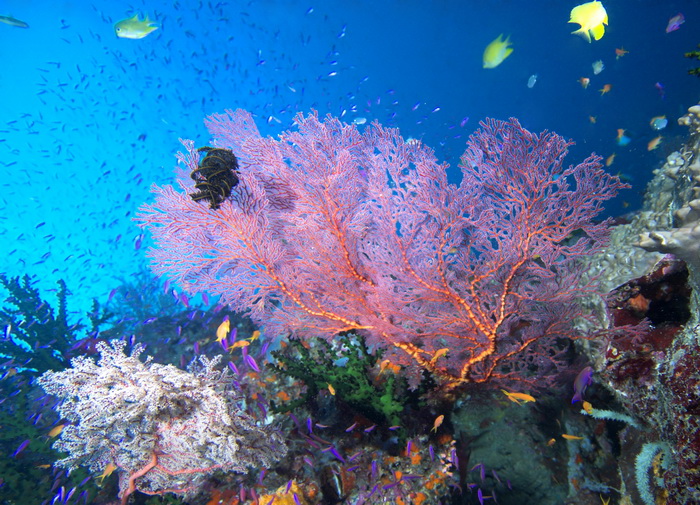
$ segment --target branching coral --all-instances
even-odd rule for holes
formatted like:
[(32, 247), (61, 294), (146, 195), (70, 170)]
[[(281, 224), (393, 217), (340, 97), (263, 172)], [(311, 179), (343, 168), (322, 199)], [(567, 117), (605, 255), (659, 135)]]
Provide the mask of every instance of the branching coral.
[(261, 426), (240, 407), (241, 398), (231, 387), (228, 371), (218, 372), (215, 368), (219, 360), (202, 357), (185, 372), (172, 366), (152, 363), (149, 357), (144, 363), (138, 357), (144, 348), (137, 345), (129, 356), (124, 354), (124, 341), (97, 344), (101, 356), (98, 362), (82, 357), (72, 359), (72, 368), (59, 372), (46, 372), (38, 382), (49, 393), (58, 396), (62, 401), (58, 409), (61, 416), (69, 421), (54, 447), (69, 454), (56, 464), (71, 470), (80, 465), (89, 467), (91, 471), (104, 473), (108, 467), (118, 468), (122, 505), (135, 490), (150, 494), (176, 493), (188, 496), (195, 494), (202, 483), (216, 471), (244, 473), (250, 467), (268, 467), (287, 453), (281, 436), (269, 428)]

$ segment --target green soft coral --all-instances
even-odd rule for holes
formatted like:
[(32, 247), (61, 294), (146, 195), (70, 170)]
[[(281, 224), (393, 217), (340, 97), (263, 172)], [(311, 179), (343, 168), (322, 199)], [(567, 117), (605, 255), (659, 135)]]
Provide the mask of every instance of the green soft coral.
[[(385, 382), (377, 383), (372, 381), (369, 373), (381, 357), (383, 351), (370, 352), (363, 338), (354, 334), (343, 334), (338, 337), (338, 349), (334, 349), (332, 345), (323, 339), (316, 339), (312, 347), (307, 349), (299, 340), (289, 340), (289, 351), (273, 351), (273, 355), (282, 365), (269, 365), (278, 373), (302, 381), (306, 387), (306, 392), (302, 398), (279, 405), (273, 405), (273, 409), (280, 412), (293, 410), (313, 398), (330, 384), (334, 390), (336, 398), (379, 424), (399, 425), (401, 420), (399, 414), (405, 409), (396, 391), (401, 388), (393, 374), (387, 374)], [(345, 365), (337, 365), (337, 360), (347, 359)]]

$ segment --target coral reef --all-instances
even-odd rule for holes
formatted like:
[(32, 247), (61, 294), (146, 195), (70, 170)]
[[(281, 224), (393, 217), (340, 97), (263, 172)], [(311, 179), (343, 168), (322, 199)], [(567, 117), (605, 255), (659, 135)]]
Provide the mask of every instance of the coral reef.
[[(700, 361), (697, 357), (700, 352), (700, 296), (700, 267), (698, 246), (700, 234), (700, 105), (689, 108), (688, 114), (679, 119), (679, 124), (690, 126), (690, 140), (680, 151), (670, 154), (649, 185), (643, 210), (633, 217), (630, 223), (614, 228), (609, 249), (594, 259), (598, 264), (591, 274), (606, 277), (602, 282), (612, 290), (608, 300), (609, 317), (600, 317), (609, 328), (603, 346), (593, 342), (583, 346), (595, 365), (599, 377), (614, 396), (615, 402), (627, 412), (621, 412), (619, 418), (629, 415), (642, 422), (644, 432), (630, 428), (620, 432), (619, 471), (623, 481), (621, 486), (648, 503), (662, 499), (669, 505), (700, 503), (700, 421)], [(655, 469), (656, 478), (638, 478), (650, 474), (645, 443), (653, 443), (649, 447), (664, 447), (663, 456)]]
[[(641, 235), (639, 246), (646, 250), (671, 253), (687, 262), (691, 269), (696, 271), (695, 275), (700, 279), (700, 158), (697, 154), (700, 147), (700, 104), (689, 109), (688, 114), (679, 119), (679, 124), (689, 126), (691, 131), (691, 139), (684, 151), (671, 157), (663, 169), (665, 175), (675, 181), (674, 188), (680, 206), (673, 214), (673, 228), (666, 230), (653, 230)], [(694, 287), (700, 286), (697, 282)], [(686, 162), (678, 164), (682, 160)]]
[[(387, 371), (382, 381), (373, 381), (371, 374), (373, 368), (381, 356), (381, 352), (375, 353), (370, 352), (361, 336), (346, 334), (340, 336), (333, 344), (321, 339), (313, 340), (313, 346), (306, 347), (298, 340), (290, 340), (286, 350), (273, 351), (272, 354), (279, 364), (271, 366), (278, 374), (295, 378), (302, 381), (306, 387), (305, 395), (295, 400), (284, 403), (274, 409), (278, 411), (289, 411), (316, 397), (320, 390), (331, 388), (336, 399), (344, 402), (376, 423), (388, 426), (400, 424), (404, 404), (410, 397), (407, 389), (396, 384), (398, 378), (392, 373)], [(337, 361), (342, 361), (342, 365), (337, 365)]]
[(71, 470), (81, 465), (104, 476), (116, 470), (119, 474), (120, 494), (123, 505), (135, 490), (150, 494), (176, 493), (190, 496), (196, 494), (204, 482), (215, 472), (247, 472), (249, 467), (266, 468), (285, 455), (287, 450), (281, 435), (268, 427), (264, 427), (240, 408), (241, 397), (230, 387), (229, 371), (220, 372), (214, 369), (219, 360), (202, 357), (191, 365), (188, 373), (169, 365), (159, 365), (148, 359), (143, 363), (138, 357), (144, 348), (136, 345), (129, 357), (124, 353), (125, 341), (97, 344), (101, 356), (96, 364), (91, 358), (81, 357), (72, 360), (72, 367), (62, 372), (47, 372), (37, 381), (47, 392), (60, 397), (59, 414), (68, 421), (54, 447), (69, 455), (55, 464)]
[[(68, 291), (65, 282), (59, 279), (56, 295), (58, 304), (55, 309), (45, 300), (34, 286), (35, 279), (29, 276), (11, 278), (0, 274), (0, 283), (8, 293), (3, 306), (0, 310), (0, 323), (6, 329), (0, 341), (0, 355), (13, 356), (11, 366), (23, 365), (39, 374), (47, 370), (64, 368), (73, 354), (73, 347), (81, 337), (86, 325), (80, 321), (71, 324), (68, 319), (67, 304)], [(99, 334), (99, 327), (111, 319), (111, 314), (101, 308), (97, 301), (93, 301), (93, 311), (86, 315), (90, 321), (89, 335)]]
[[(261, 138), (250, 114), (241, 110), (211, 117), (206, 121), (218, 147), (234, 150), (239, 160), (239, 183), (216, 211), (189, 197), (193, 182), (182, 173), (177, 188), (155, 187), (156, 203), (143, 206), (138, 219), (152, 231), (158, 247), (150, 251), (155, 271), (176, 280), (186, 291), (215, 293), (233, 309), (246, 311), (271, 334), (329, 338), (350, 329), (363, 334), (370, 346), (383, 346), (392, 363), (409, 367), (415, 384), (423, 367), (449, 384), (493, 382), (546, 386), (546, 378), (563, 365), (559, 340), (573, 336), (571, 321), (581, 310), (575, 302), (595, 289), (590, 285), (577, 285), (582, 269), (579, 259), (599, 249), (606, 239), (608, 222), (594, 222), (604, 203), (625, 185), (602, 169), (598, 156), (567, 168), (562, 164), (570, 143), (554, 133), (532, 134), (516, 121), (486, 120), (471, 138), (461, 161), (463, 180), (459, 186), (448, 183), (445, 167), (437, 162), (432, 151), (419, 142), (406, 142), (397, 131), (374, 124), (362, 132), (329, 116), (324, 122), (314, 115), (296, 117), (298, 131), (283, 133), (278, 140)], [(179, 158), (192, 173), (200, 167), (200, 155), (189, 140)]]

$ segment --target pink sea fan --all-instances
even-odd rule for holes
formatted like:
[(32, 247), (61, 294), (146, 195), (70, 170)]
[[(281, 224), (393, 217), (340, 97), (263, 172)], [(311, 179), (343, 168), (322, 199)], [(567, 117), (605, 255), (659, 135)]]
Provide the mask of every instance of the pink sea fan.
[[(593, 285), (579, 285), (580, 258), (599, 249), (607, 236), (607, 222), (592, 222), (604, 203), (625, 185), (602, 169), (599, 157), (593, 155), (577, 166), (562, 166), (570, 142), (553, 133), (531, 134), (516, 121), (486, 120), (471, 138), (461, 162), (463, 179), (460, 185), (448, 184), (445, 165), (438, 163), (432, 151), (419, 141), (405, 141), (397, 131), (374, 123), (362, 132), (330, 116), (321, 122), (316, 114), (296, 116), (297, 131), (284, 132), (278, 139), (261, 137), (249, 113), (239, 110), (211, 116), (207, 122), (217, 147), (231, 149), (239, 159), (239, 185), (217, 211), (191, 199), (193, 184), (183, 172), (177, 186), (153, 186), (156, 202), (142, 207), (138, 220), (152, 231), (157, 245), (150, 253), (155, 271), (176, 280), (186, 291), (214, 293), (235, 310), (246, 311), (272, 335), (329, 338), (349, 329), (363, 334), (370, 344), (388, 348), (393, 362), (420, 365), (450, 383), (517, 380), (535, 383), (538, 376), (556, 367), (557, 353), (552, 339), (573, 336), (572, 319), (580, 312), (575, 300), (592, 291)], [(201, 158), (191, 141), (183, 141), (186, 151), (178, 156), (189, 171), (196, 169)]]

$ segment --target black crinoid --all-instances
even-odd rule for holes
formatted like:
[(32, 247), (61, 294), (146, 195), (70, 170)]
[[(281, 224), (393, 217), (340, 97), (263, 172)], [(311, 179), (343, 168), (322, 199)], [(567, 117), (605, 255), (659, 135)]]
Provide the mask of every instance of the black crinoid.
[(195, 187), (198, 191), (189, 195), (194, 201), (207, 200), (210, 204), (211, 209), (218, 209), (223, 201), (231, 195), (232, 189), (239, 183), (238, 172), (238, 160), (231, 150), (205, 146), (196, 150), (200, 152), (205, 152), (206, 154), (199, 164), (197, 168), (192, 171), (191, 177), (195, 182)]

